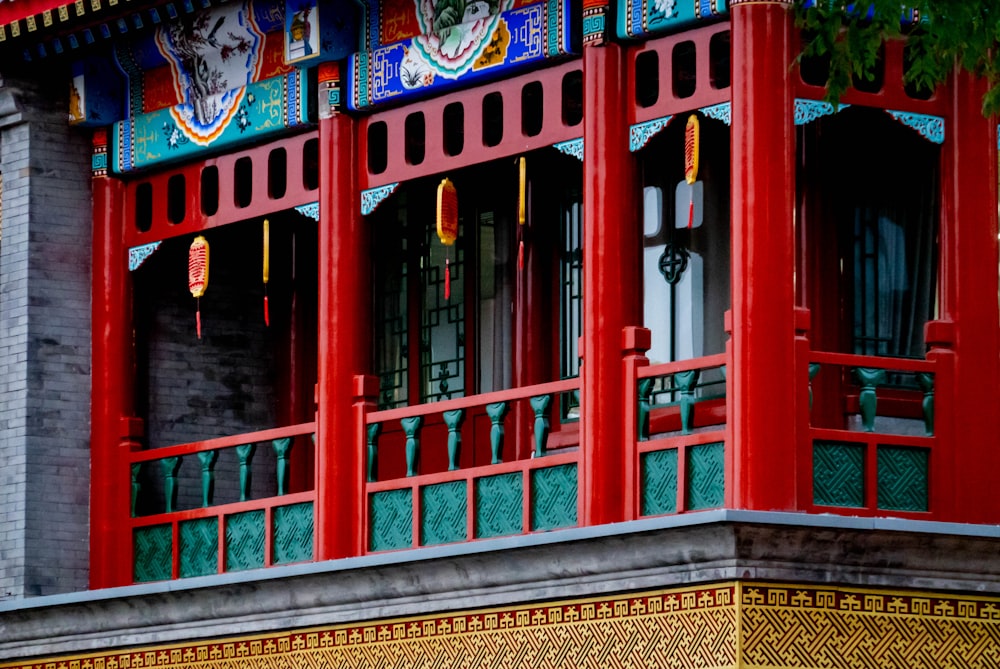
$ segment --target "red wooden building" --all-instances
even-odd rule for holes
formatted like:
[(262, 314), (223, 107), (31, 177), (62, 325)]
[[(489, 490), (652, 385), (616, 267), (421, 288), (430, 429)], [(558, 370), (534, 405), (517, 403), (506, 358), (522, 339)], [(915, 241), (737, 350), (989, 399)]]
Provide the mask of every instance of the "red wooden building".
[[(0, 602), (2, 667), (266, 663), (400, 666), (1000, 666), (1000, 577), (990, 558), (1000, 544), (992, 473), (1000, 468), (997, 123), (979, 112), (985, 83), (961, 72), (930, 93), (904, 85), (905, 42), (886, 43), (873, 81), (856, 82), (837, 108), (823, 101), (824, 63), (797, 59), (802, 42), (791, 3), (657, 0), (456, 2), (146, 2), (0, 1), (0, 71), (6, 88), (44, 76), (69, 89), (69, 136), (91, 140), (92, 209), (78, 223), (92, 228), (89, 528), (89, 592)], [(440, 212), (444, 178), (456, 188), (455, 218)], [(64, 111), (64, 96), (46, 91), (30, 104)], [(440, 218), (458, 227), (453, 244), (440, 240)]]

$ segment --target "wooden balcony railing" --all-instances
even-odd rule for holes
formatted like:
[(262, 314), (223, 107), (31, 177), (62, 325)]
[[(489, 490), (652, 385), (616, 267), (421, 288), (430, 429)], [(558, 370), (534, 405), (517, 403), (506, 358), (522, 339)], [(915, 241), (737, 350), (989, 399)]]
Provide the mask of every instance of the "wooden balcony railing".
[(579, 379), (572, 379), (410, 407), (380, 411), (366, 410), (359, 418), (359, 443), (366, 443), (366, 499), (365, 522), (366, 550), (373, 552), (466, 541), (575, 526), (579, 523), (581, 503), (578, 491), (580, 456), (577, 424), (552, 417), (561, 415), (560, 404), (579, 389)]
[(720, 507), (724, 506), (727, 447), (730, 440), (727, 418), (726, 368), (730, 359), (727, 353), (650, 366), (645, 354), (649, 347), (649, 331), (642, 328), (626, 328), (626, 338), (632, 353), (625, 356), (626, 405), (633, 413), (627, 412), (626, 446), (632, 453), (631, 469), (635, 492), (632, 499), (631, 518), (653, 516)]
[[(294, 477), (308, 482), (306, 491), (290, 492), (292, 449), (308, 449), (307, 462), (311, 461), (315, 423), (309, 423), (145, 451), (134, 451), (129, 454), (132, 491), (131, 525), (132, 529), (133, 579), (137, 582), (174, 579), (312, 560), (314, 553), (313, 517), (315, 497), (311, 476)], [(257, 488), (272, 493), (255, 498), (253, 480), (264, 468), (275, 480)], [(199, 469), (180, 477), (181, 465), (190, 459)], [(216, 503), (216, 487), (224, 488), (229, 501)], [(259, 458), (258, 446), (269, 447), (272, 458)]]
[[(807, 382), (805, 406), (809, 416), (799, 418), (808, 424), (800, 453), (800, 507), (807, 512), (936, 519), (948, 516), (952, 492), (948, 470), (949, 455), (943, 451), (950, 420), (949, 394), (942, 398), (935, 389), (953, 387), (953, 352), (934, 344), (924, 360), (811, 351), (802, 331), (799, 338), (799, 369), (803, 382)], [(936, 331), (932, 322), (927, 331)]]

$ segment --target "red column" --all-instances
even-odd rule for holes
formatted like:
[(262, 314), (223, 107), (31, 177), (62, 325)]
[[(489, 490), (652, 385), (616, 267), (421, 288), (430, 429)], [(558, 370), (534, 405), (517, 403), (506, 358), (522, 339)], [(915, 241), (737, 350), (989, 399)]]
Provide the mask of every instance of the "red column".
[[(132, 385), (131, 299), (123, 232), (124, 187), (120, 180), (108, 176), (106, 168), (95, 169), (92, 184), (93, 210), (91, 470), (90, 588), (97, 589), (132, 583), (132, 540), (129, 532), (130, 478), (127, 458), (122, 446), (122, 427), (132, 405), (131, 389)], [(106, 158), (107, 142), (105, 133), (95, 133), (95, 164)]]
[(806, 381), (795, 377), (794, 228), (794, 135), (789, 67), (795, 57), (791, 50), (792, 4), (786, 1), (731, 2), (732, 22), (732, 355), (730, 413), (733, 481), (727, 481), (734, 507), (765, 510), (795, 508), (794, 478), (796, 455), (794, 421), (797, 385)]
[(634, 181), (634, 161), (629, 151), (627, 107), (627, 66), (624, 48), (616, 44), (584, 47), (584, 145), (583, 190), (584, 228), (583, 238), (584, 308), (581, 427), (583, 454), (580, 491), (583, 498), (583, 525), (617, 522), (625, 519), (626, 458), (624, 398), (620, 396), (623, 380), (622, 347), (623, 327), (642, 324), (638, 306), (641, 228), (636, 213), (639, 187)]
[(956, 327), (954, 388), (937, 387), (937, 402), (954, 401), (954, 440), (942, 444), (944, 455), (955, 455), (956, 490), (962, 491), (955, 505), (956, 521), (1000, 523), (1000, 509), (995, 500), (995, 474), (1000, 468), (1000, 451), (995, 447), (1000, 428), (1000, 360), (1000, 316), (998, 312), (997, 119), (982, 117), (980, 103), (988, 84), (964, 72), (957, 72), (951, 93), (953, 121), (948, 125), (943, 163), (944, 212), (941, 229), (942, 318), (954, 321)]
[(356, 439), (353, 411), (355, 376), (369, 372), (370, 346), (370, 268), (367, 230), (361, 215), (358, 185), (359, 156), (355, 120), (338, 112), (331, 93), (339, 93), (339, 73), (332, 62), (320, 67), (320, 97), (319, 152), (320, 184), (318, 332), (316, 492), (317, 502), (315, 511), (316, 559), (323, 560), (359, 555), (363, 549), (362, 524), (364, 504), (363, 493), (362, 449), (364, 444)]

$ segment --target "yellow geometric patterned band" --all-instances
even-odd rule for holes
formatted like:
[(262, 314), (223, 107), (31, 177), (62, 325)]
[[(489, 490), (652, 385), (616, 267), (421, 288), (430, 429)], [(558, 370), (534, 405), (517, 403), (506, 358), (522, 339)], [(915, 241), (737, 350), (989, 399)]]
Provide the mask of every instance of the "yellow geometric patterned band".
[(304, 629), (282, 633), (132, 649), (0, 665), (4, 669), (264, 669), (364, 667), (450, 669), (649, 667), (755, 668), (760, 667), (829, 667), (846, 669), (888, 667), (948, 669), (960, 667), (1000, 667), (1000, 598), (936, 595), (913, 592), (739, 582), (610, 597)]

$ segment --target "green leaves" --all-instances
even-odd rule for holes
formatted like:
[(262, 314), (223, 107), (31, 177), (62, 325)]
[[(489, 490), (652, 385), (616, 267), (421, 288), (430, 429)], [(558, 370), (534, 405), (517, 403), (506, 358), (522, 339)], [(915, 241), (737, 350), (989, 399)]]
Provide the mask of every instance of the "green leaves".
[(859, 80), (872, 80), (882, 43), (894, 39), (907, 38), (905, 84), (918, 91), (931, 92), (957, 66), (988, 80), (990, 87), (983, 100), (983, 114), (990, 115), (1000, 111), (1000, 5), (996, 0), (911, 0), (905, 9), (898, 0), (863, 0), (852, 4), (827, 0), (797, 3), (797, 25), (803, 30), (804, 46), (799, 58), (817, 59), (828, 68), (826, 101), (836, 105), (849, 87)]

